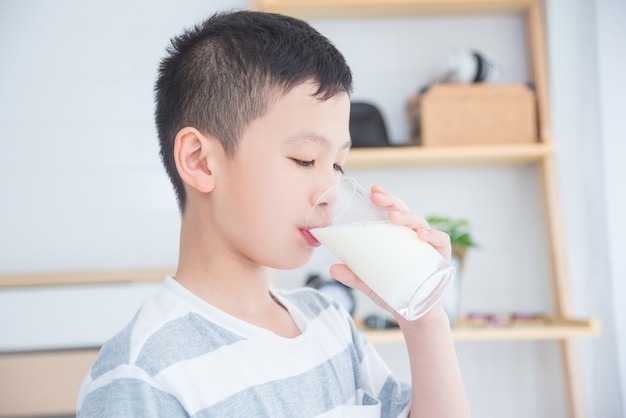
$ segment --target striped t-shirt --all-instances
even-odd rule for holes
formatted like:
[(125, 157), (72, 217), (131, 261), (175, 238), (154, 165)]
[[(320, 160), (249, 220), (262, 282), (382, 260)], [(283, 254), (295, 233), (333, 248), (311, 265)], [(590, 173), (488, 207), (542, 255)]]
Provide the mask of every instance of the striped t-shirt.
[(144, 302), (135, 317), (127, 327), (103, 346), (96, 362), (82, 384), (78, 400), (78, 417), (291, 417), (407, 417), (410, 406), (410, 387), (396, 380), (370, 344), (357, 331), (348, 313), (315, 290), (301, 289), (290, 291), (271, 290), (273, 295), (287, 308), (302, 333), (294, 338), (285, 338), (231, 316), (203, 301), (168, 276), (161, 291)]

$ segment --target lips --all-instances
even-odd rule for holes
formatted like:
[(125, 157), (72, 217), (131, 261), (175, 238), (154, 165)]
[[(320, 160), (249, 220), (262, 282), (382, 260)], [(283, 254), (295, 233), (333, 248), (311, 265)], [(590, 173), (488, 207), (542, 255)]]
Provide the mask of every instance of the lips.
[(313, 247), (319, 247), (321, 244), (311, 233), (309, 229), (301, 229), (301, 232), (308, 244)]

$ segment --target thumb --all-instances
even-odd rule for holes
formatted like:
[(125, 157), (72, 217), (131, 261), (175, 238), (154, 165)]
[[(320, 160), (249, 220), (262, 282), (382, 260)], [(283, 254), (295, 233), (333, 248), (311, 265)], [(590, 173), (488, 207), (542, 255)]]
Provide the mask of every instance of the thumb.
[(393, 313), (393, 309), (385, 302), (364, 282), (357, 276), (345, 264), (335, 264), (330, 267), (330, 273), (336, 280), (345, 285), (361, 292), (367, 296), (384, 309)]
[(354, 274), (346, 265), (342, 264), (335, 264), (330, 267), (330, 272), (331, 276), (341, 283), (349, 287), (359, 290), (364, 286), (366, 286), (363, 281)]

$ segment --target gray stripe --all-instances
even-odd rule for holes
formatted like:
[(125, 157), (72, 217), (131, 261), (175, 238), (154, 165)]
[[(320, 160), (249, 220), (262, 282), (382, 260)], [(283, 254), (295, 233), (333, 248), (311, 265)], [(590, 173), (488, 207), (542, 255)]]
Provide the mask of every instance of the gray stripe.
[(382, 402), (382, 409), (381, 413), (382, 417), (397, 417), (404, 408), (409, 400), (411, 399), (411, 389), (410, 385), (399, 381), (392, 376), (389, 376), (377, 398)]
[[(332, 306), (334, 308), (338, 310), (342, 308), (334, 302), (330, 301), (323, 295), (319, 292), (313, 289), (302, 288), (296, 291), (284, 294), (284, 297), (296, 304), (300, 310), (304, 313), (308, 320), (312, 320), (321, 314), (325, 310)], [(364, 349), (369, 343), (358, 330), (353, 322), (350, 322), (352, 337), (352, 341), (355, 342), (355, 346), (359, 363), (364, 359)]]
[(223, 328), (201, 316), (192, 312), (185, 316), (167, 323), (147, 340), (139, 354), (136, 364), (152, 376), (157, 374), (172, 364), (201, 356), (221, 347), (234, 343), (243, 339), (243, 338)]
[(304, 288), (296, 291), (282, 294), (286, 299), (291, 301), (299, 308), (308, 320), (312, 320), (321, 314), (320, 313), (327, 309), (332, 304), (320, 293), (314, 289)]
[(121, 331), (109, 341), (102, 346), (98, 358), (91, 371), (91, 376), (94, 380), (103, 374), (122, 364), (128, 364), (130, 356), (130, 347), (132, 332), (137, 321), (138, 315), (135, 315), (132, 321)]
[(77, 418), (89, 418), (93, 417), (104, 418), (122, 418), (126, 417), (141, 418), (149, 418), (162, 417), (166, 418), (189, 417), (178, 401), (171, 395), (161, 391), (138, 379), (118, 379), (90, 393), (85, 399), (81, 409), (77, 414)]
[(367, 339), (358, 331), (354, 323), (350, 321), (350, 325), (352, 336), (352, 340), (355, 346), (356, 353), (358, 360), (359, 364), (363, 360), (365, 355), (364, 353), (364, 349), (369, 343)]
[(358, 364), (353, 349), (348, 349), (318, 367), (299, 375), (247, 388), (206, 409), (199, 411), (193, 418), (224, 417), (287, 417), (291, 418), (316, 416), (330, 410), (339, 405), (345, 405), (347, 400), (354, 397), (356, 389), (361, 387), (360, 376), (353, 371), (358, 370)]

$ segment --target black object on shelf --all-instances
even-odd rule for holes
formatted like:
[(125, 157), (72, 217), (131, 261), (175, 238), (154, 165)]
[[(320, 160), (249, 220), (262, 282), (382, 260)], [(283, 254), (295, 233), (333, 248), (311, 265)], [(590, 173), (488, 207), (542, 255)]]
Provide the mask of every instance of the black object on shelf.
[(375, 147), (385, 147), (390, 145), (385, 123), (381, 113), (375, 105), (363, 102), (351, 102), (350, 119), (349, 126), (352, 143), (352, 148)]
[(365, 327), (369, 329), (389, 329), (400, 328), (397, 322), (386, 318), (380, 315), (373, 314), (365, 317), (364, 322)]

